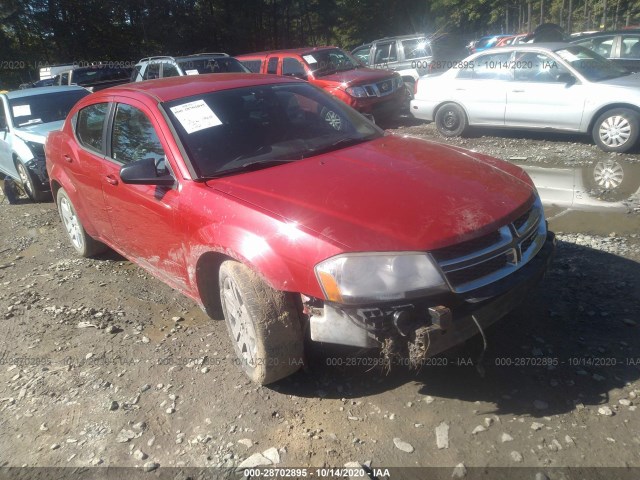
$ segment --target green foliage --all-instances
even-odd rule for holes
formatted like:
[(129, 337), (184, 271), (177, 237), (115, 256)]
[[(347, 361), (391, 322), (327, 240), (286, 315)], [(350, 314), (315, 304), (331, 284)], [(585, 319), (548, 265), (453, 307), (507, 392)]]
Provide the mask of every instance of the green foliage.
[[(449, 32), (468, 40), (483, 34), (526, 31), (529, 9), (527, 0), (248, 0), (239, 3), (229, 0), (0, 0), (0, 63), (0, 88), (17, 87), (21, 82), (38, 80), (38, 67), (47, 64), (100, 61), (133, 62), (144, 56), (164, 54), (177, 55), (209, 51), (221, 51), (236, 54), (252, 51), (313, 45), (334, 44), (348, 48), (385, 36), (422, 32), (431, 33)], [(571, 24), (574, 30), (597, 29), (603, 17), (603, 5), (607, 5), (606, 28), (640, 23), (640, 0), (572, 0)], [(540, 2), (544, 1), (545, 20), (567, 25), (569, 0), (531, 0), (531, 27), (540, 23)]]

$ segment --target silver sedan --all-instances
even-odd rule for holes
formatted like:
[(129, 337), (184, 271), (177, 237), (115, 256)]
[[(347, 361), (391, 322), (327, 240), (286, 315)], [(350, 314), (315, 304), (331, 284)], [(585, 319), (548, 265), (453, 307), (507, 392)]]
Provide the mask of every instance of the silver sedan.
[(543, 129), (590, 134), (601, 149), (613, 152), (626, 152), (636, 144), (640, 131), (640, 74), (632, 74), (588, 49), (563, 43), (540, 43), (496, 48), (472, 55), (460, 62), (452, 62), (451, 68), (442, 75), (420, 77), (415, 97), (411, 102), (411, 111), (414, 117), (435, 122), (439, 132), (446, 137), (461, 135), (469, 126), (503, 127), (515, 129)]

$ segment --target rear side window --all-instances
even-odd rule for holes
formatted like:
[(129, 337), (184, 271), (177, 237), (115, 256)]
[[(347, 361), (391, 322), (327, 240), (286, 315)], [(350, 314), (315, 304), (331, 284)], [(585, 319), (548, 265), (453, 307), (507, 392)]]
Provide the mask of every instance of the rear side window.
[(621, 58), (629, 58), (640, 59), (640, 35), (623, 35), (622, 37)]
[(283, 64), (282, 71), (283, 75), (291, 76), (295, 76), (299, 78), (305, 77), (306, 73), (305, 69), (301, 63), (295, 58), (285, 57), (283, 60)]
[(180, 74), (177, 68), (174, 64), (166, 62), (164, 64), (163, 62), (163, 67), (162, 74), (163, 78), (166, 77), (180, 76)]
[(155, 79), (160, 78), (160, 64), (158, 63), (149, 63), (145, 72), (144, 78), (147, 79)]
[(397, 61), (396, 43), (394, 40), (393, 42), (381, 43), (377, 47), (375, 57), (375, 64), (383, 64)]
[(598, 37), (587, 39), (582, 41), (572, 42), (573, 43), (587, 48), (593, 51), (606, 58), (610, 58), (612, 54), (612, 49), (614, 41), (614, 36), (598, 36)]
[(427, 57), (432, 55), (431, 49), (427, 42), (423, 37), (418, 39), (404, 40), (401, 42), (403, 47), (405, 58), (406, 60)]
[(253, 73), (260, 73), (261, 71), (262, 61), (260, 60), (242, 60), (241, 63)]
[(108, 103), (100, 103), (86, 107), (79, 111), (77, 118), (76, 129), (76, 135), (81, 145), (86, 148), (101, 153), (103, 150), (103, 129), (108, 110)]
[(273, 57), (269, 59), (267, 67), (267, 73), (270, 74), (277, 74), (277, 67), (279, 58), (277, 57)]
[(113, 159), (119, 163), (125, 164), (134, 161), (150, 158), (154, 158), (157, 162), (165, 159), (164, 151), (160, 141), (152, 124), (146, 115), (140, 110), (130, 105), (124, 104), (119, 104), (117, 108), (113, 126), (111, 155)]

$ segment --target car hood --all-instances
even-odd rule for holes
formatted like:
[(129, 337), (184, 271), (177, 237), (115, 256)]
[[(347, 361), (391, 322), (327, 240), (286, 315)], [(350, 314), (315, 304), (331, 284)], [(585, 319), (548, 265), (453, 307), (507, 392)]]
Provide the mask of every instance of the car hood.
[(362, 68), (354, 69), (316, 77), (316, 80), (320, 81), (342, 83), (348, 85), (360, 85), (389, 79), (394, 77), (394, 73), (392, 72), (378, 69), (366, 68)]
[(47, 134), (52, 131), (61, 129), (64, 123), (64, 120), (41, 124), (37, 124), (20, 127), (15, 129), (15, 135), (24, 140), (44, 144)]
[(518, 178), (467, 153), (418, 139), (386, 136), (379, 139), (330, 153), (266, 169), (208, 181), (210, 187), (316, 233), (353, 251), (430, 250), (466, 240), (492, 231), (521, 215), (531, 203), (534, 195), (532, 187)]
[(635, 74), (627, 75), (623, 76), (612, 79), (596, 82), (596, 84), (617, 86), (626, 87), (632, 87), (636, 90), (640, 84), (640, 73), (633, 73)]

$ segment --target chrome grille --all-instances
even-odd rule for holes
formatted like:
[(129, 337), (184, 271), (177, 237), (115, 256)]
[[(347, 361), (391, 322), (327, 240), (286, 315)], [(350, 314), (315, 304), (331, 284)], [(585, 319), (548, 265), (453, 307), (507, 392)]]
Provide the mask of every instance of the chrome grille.
[(478, 238), (455, 245), (436, 250), (431, 252), (432, 256), (442, 271), (450, 287), (454, 292), (461, 293), (470, 291), (496, 281), (507, 276), (523, 266), (535, 256), (544, 244), (547, 232), (541, 203), (538, 199), (531, 208), (524, 214), (498, 230)]

